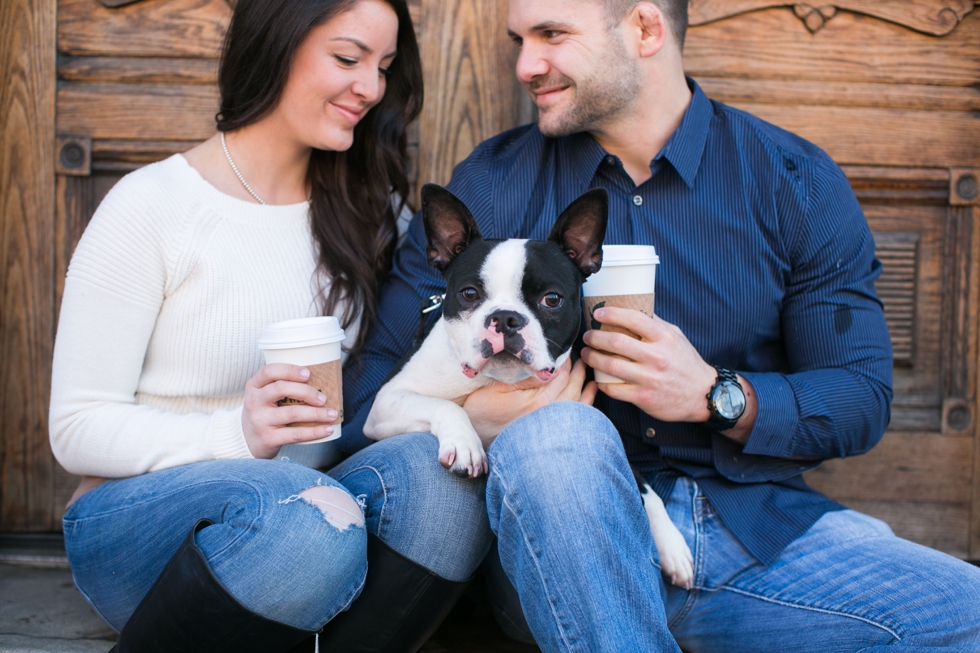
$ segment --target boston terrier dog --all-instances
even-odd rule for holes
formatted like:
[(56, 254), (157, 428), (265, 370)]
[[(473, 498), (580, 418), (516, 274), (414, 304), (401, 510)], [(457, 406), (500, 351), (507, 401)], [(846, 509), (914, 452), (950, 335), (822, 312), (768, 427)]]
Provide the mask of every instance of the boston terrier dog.
[(484, 240), (469, 209), (449, 191), (434, 184), (426, 184), (420, 193), (429, 264), (443, 272), (447, 285), (442, 315), (420, 346), (378, 391), (364, 428), (365, 436), (377, 440), (408, 432), (429, 431), (439, 439), (439, 463), (461, 477), (475, 477), (487, 471), (487, 459), (481, 442), (461, 405), (469, 394), (497, 380), (511, 385), (533, 375), (545, 381), (568, 359), (581, 324), (580, 287), (587, 277), (600, 269), (608, 208), (608, 195), (604, 189), (591, 189), (578, 198), (558, 217), (546, 241), (522, 240)]
[[(589, 189), (559, 215), (546, 241), (524, 240), (484, 240), (469, 209), (450, 192), (436, 184), (426, 184), (420, 193), (429, 264), (442, 272), (447, 283), (442, 315), (423, 342), (402, 363), (377, 393), (363, 430), (369, 439), (378, 440), (410, 432), (431, 432), (439, 441), (438, 460), (457, 476), (474, 478), (488, 471), (487, 457), (479, 438), (462, 406), (467, 396), (495, 380), (512, 385), (533, 375), (546, 382), (569, 357), (581, 324), (580, 287), (588, 276), (600, 270), (608, 210), (608, 195), (604, 189)], [(685, 575), (683, 562), (692, 559), (685, 541), (667, 516), (661, 500), (645, 483), (639, 486), (662, 561), (663, 571), (677, 585), (686, 585), (691, 578), (690, 561)], [(667, 549), (679, 549), (667, 556), (660, 539)], [(673, 531), (663, 539), (657, 532)]]

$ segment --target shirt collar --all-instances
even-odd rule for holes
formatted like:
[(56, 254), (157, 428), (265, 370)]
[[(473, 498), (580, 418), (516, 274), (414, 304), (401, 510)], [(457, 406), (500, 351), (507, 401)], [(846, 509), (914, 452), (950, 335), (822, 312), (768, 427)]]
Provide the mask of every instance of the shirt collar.
[(668, 160), (689, 187), (692, 188), (699, 168), (713, 115), (713, 108), (710, 101), (693, 79), (687, 78), (688, 84), (692, 92), (692, 98), (680, 125), (671, 136), (655, 160), (662, 157)]
[(603, 163), (608, 154), (587, 132), (580, 132), (568, 136), (559, 140), (559, 164), (566, 169), (573, 171), (582, 193), (592, 186), (592, 180), (596, 173), (598, 166)]
[[(680, 124), (651, 164), (661, 158), (667, 159), (690, 188), (693, 184), (699, 168), (713, 114), (711, 102), (692, 78), (686, 78), (692, 93), (692, 98)], [(586, 189), (590, 186), (597, 169), (608, 154), (587, 132), (581, 132), (559, 139), (559, 165), (573, 171), (581, 188)]]

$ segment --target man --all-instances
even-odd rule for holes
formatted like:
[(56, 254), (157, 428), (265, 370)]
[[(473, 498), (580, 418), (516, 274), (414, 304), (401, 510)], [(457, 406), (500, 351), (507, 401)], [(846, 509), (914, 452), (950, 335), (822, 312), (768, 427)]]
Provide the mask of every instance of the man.
[[(709, 100), (682, 70), (687, 0), (510, 0), (508, 29), (521, 49), (516, 73), (538, 104), (539, 123), (507, 132), (482, 144), (456, 170), (449, 188), (469, 206), (486, 238), (544, 237), (560, 210), (587, 188), (604, 186), (611, 196), (607, 243), (653, 244), (660, 255), (655, 319), (613, 307), (595, 313), (600, 322), (627, 327), (642, 339), (608, 332), (586, 331), (582, 360), (627, 382), (601, 385), (593, 407), (551, 400), (579, 397), (581, 367), (533, 389), (493, 386), (470, 397), (465, 408), (489, 446), (488, 515), (498, 538), (499, 559), (536, 641), (545, 651), (723, 651), (774, 651), (980, 650), (980, 569), (895, 537), (884, 523), (846, 509), (807, 487), (800, 475), (828, 458), (864, 453), (879, 441), (888, 423), (891, 395), (891, 347), (874, 284), (880, 270), (867, 224), (842, 172), (818, 147), (746, 114)], [(372, 393), (411, 342), (421, 298), (441, 291), (441, 278), (426, 265), (423, 226), (416, 220), (380, 302), (380, 324), (367, 349), (363, 374), (348, 376), (348, 430), (362, 427)], [(691, 591), (662, 583), (650, 534), (626, 457), (652, 482), (695, 555), (694, 587)], [(745, 399), (744, 411), (709, 410), (706, 396), (721, 388)], [(504, 615), (521, 628), (521, 613)], [(580, 393), (588, 404), (592, 385)]]

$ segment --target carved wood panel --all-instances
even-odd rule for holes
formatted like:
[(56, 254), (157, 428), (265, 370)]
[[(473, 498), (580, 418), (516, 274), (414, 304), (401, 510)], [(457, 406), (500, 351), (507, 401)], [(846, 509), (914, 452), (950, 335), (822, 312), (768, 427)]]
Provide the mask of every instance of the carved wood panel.
[(689, 19), (692, 26), (702, 25), (740, 14), (776, 7), (789, 7), (812, 34), (818, 31), (841, 10), (849, 11), (874, 17), (934, 36), (944, 36), (953, 31), (964, 17), (974, 9), (974, 0), (906, 0), (902, 3), (891, 0), (835, 0), (829, 3), (817, 2), (811, 4), (773, 1), (769, 0), (692, 0), (689, 4)]
[(892, 346), (895, 366), (910, 366), (913, 361), (913, 348), (915, 339), (916, 297), (918, 262), (918, 247), (920, 236), (917, 232), (888, 232), (875, 234), (876, 255), (882, 265), (883, 271), (876, 283), (876, 290), (885, 310), (885, 315)]

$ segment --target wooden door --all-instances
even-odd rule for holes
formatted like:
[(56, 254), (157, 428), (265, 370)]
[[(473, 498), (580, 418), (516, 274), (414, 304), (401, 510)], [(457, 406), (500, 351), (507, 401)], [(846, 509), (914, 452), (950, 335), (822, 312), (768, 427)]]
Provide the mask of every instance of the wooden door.
[[(693, 0), (684, 64), (710, 96), (756, 114), (820, 144), (843, 166), (870, 220), (885, 271), (879, 283), (895, 351), (895, 399), (891, 426), (882, 443), (867, 456), (830, 462), (807, 476), (810, 483), (846, 504), (884, 518), (899, 534), (963, 557), (980, 558), (980, 448), (977, 444), (978, 192), (980, 165), (980, 14), (969, 0), (852, 0), (817, 6), (759, 0)], [(212, 133), (217, 99), (214, 84), (218, 48), (231, 11), (226, 0), (4, 0), (0, 5), (0, 219), (0, 269), (4, 287), (0, 325), (0, 530), (57, 531), (65, 501), (76, 480), (55, 464), (47, 444), (47, 408), (51, 350), (62, 281), (69, 256), (96, 205), (115, 181), (129, 170), (187, 148)], [(412, 181), (446, 183), (454, 165), (481, 140), (533, 117), (533, 110), (513, 79), (515, 52), (505, 34), (506, 0), (412, 0), (411, 7), (422, 50), (426, 85), (426, 106), (412, 138)]]

